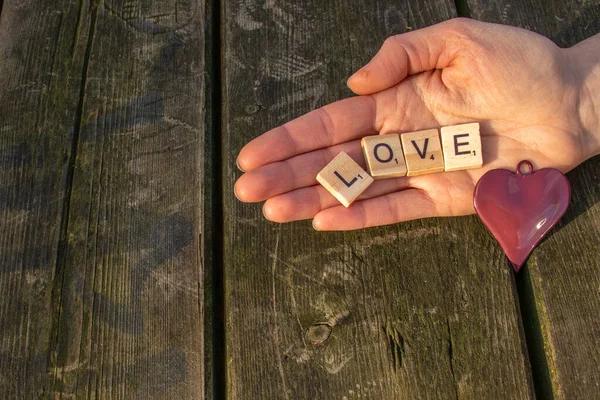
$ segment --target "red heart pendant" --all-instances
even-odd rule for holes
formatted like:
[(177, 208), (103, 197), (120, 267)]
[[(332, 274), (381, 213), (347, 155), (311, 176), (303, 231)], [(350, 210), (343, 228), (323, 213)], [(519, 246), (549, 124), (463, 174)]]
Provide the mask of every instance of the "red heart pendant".
[(559, 170), (547, 168), (533, 172), (533, 165), (528, 161), (521, 161), (518, 165), (516, 174), (508, 170), (500, 169), (489, 171), (481, 177), (475, 188), (474, 197), (474, 206), (477, 213), (483, 222), (500, 244), (511, 262), (516, 272), (518, 272), (532, 251), (542, 239), (556, 224), (567, 210), (571, 194), (569, 181)]

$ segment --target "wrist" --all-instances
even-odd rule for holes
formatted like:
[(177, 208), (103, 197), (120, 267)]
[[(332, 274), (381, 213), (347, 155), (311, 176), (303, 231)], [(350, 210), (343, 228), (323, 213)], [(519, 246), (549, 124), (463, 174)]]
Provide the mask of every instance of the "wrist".
[(581, 129), (583, 137), (582, 144), (586, 160), (600, 154), (600, 35), (597, 35), (574, 46), (567, 50), (569, 58), (575, 71), (575, 80), (578, 86), (578, 109)]

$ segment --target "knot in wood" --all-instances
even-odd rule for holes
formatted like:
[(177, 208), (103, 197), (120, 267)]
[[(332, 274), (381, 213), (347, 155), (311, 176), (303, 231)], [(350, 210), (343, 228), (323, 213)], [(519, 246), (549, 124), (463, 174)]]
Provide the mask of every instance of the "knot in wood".
[(332, 331), (332, 327), (326, 323), (319, 323), (313, 325), (307, 330), (306, 337), (309, 342), (314, 345), (319, 345), (324, 343), (330, 336)]
[(261, 109), (262, 107), (258, 104), (253, 104), (245, 107), (245, 111), (248, 115), (252, 115), (258, 113)]

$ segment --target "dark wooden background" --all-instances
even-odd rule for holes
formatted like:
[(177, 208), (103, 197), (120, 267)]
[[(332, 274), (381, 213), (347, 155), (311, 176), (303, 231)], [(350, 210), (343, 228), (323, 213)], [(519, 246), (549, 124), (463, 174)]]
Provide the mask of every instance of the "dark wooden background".
[(326, 103), (352, 95), (344, 84), (348, 76), (371, 58), (386, 37), (459, 16), (524, 27), (567, 47), (600, 32), (600, 0), (357, 0), (353, 1), (227, 0), (220, 2), (193, 0), (0, 0), (0, 399), (49, 398), (187, 399), (216, 398), (246, 399), (597, 398), (600, 385), (600, 158), (592, 159), (569, 174), (574, 197), (567, 215), (533, 254), (520, 276), (513, 274), (500, 248), (476, 217), (425, 220), (349, 233), (317, 233), (308, 222), (279, 225), (265, 221), (259, 205), (241, 204), (231, 190), (239, 174), (234, 161), (241, 146), (264, 131)]

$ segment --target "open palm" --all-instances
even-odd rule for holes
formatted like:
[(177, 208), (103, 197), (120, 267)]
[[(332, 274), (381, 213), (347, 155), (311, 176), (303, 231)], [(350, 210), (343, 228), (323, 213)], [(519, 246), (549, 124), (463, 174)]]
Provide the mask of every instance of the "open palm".
[[(348, 85), (358, 96), (333, 103), (269, 131), (246, 145), (239, 154), (238, 164), (246, 173), (236, 182), (235, 193), (240, 200), (250, 202), (266, 201), (263, 214), (270, 220), (280, 222), (314, 218), (313, 224), (317, 230), (347, 230), (387, 224), (425, 217), (466, 215), (473, 212), (472, 196), (475, 184), (486, 171), (497, 168), (514, 169), (520, 160), (529, 159), (535, 168), (554, 167), (566, 172), (591, 156), (578, 114), (579, 79), (570, 67), (569, 53), (542, 36), (522, 29), (458, 19), (388, 39), (371, 62), (350, 78)], [(481, 124), (483, 168), (377, 181), (348, 209), (340, 205), (335, 198), (316, 182), (317, 173), (342, 150), (364, 167), (360, 139), (368, 135), (408, 132), (475, 121)]]

